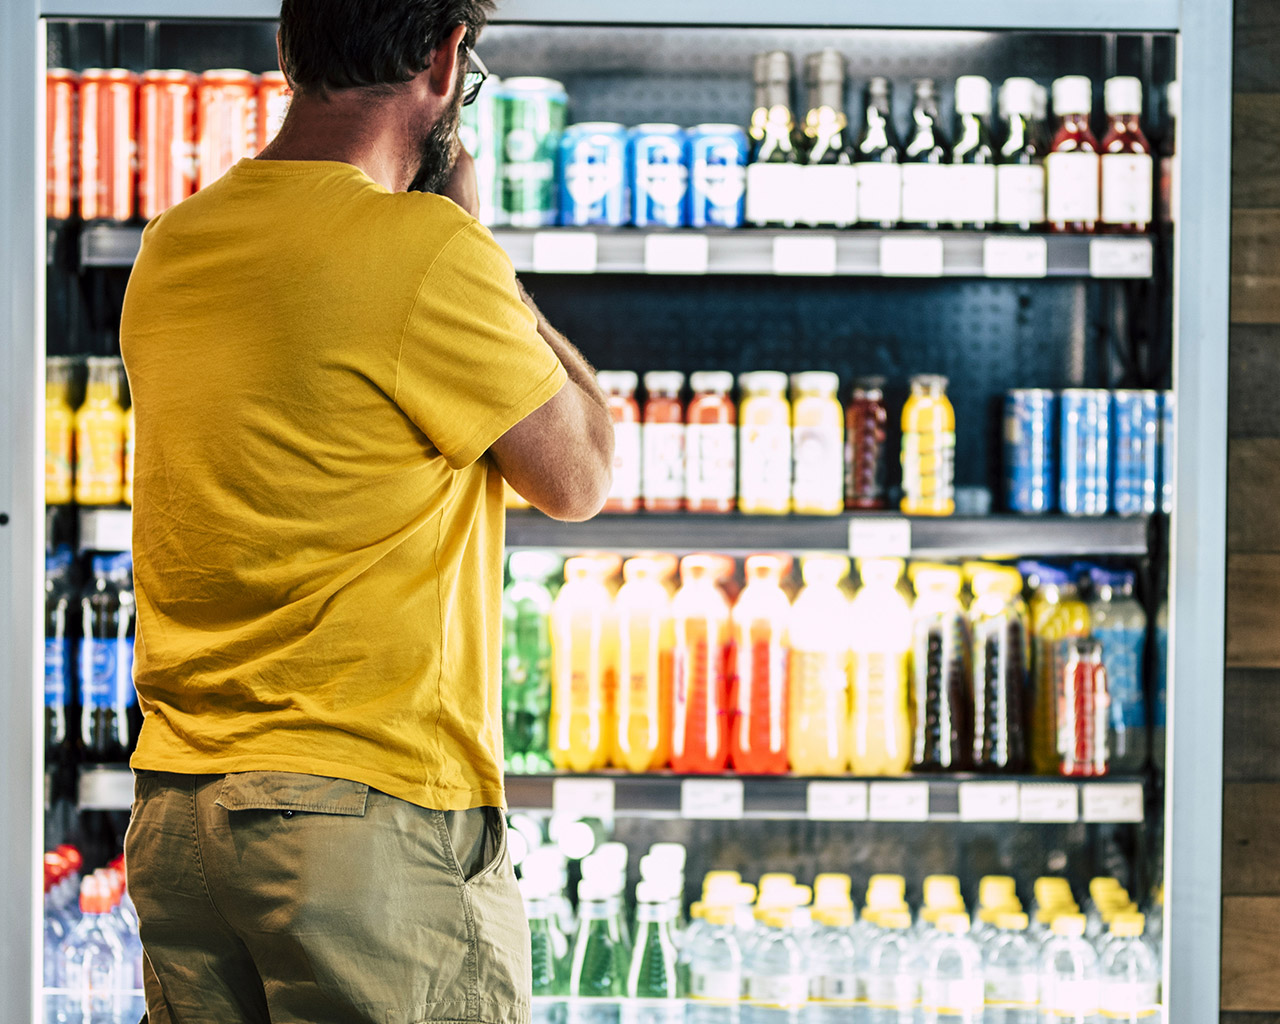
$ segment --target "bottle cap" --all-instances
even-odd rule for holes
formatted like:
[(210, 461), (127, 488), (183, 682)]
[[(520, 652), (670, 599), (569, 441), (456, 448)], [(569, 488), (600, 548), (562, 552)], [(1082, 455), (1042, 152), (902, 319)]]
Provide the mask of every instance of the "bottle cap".
[(648, 580), (661, 583), (666, 577), (663, 571), (663, 566), (655, 559), (644, 556), (634, 556), (623, 563), (623, 580), (628, 583), (640, 580)]
[(511, 554), (508, 564), (509, 572), (513, 579), (529, 581), (546, 581), (555, 576), (561, 567), (560, 559), (553, 554), (543, 551), (519, 551)]
[(955, 88), (955, 110), (958, 115), (976, 115), (986, 117), (990, 115), (992, 103), (992, 89), (990, 81), (985, 76), (967, 75), (957, 78)]
[(503, 93), (566, 93), (565, 87), (560, 81), (550, 78), (534, 76), (518, 76), (505, 79), (503, 83)]
[(741, 374), (738, 379), (740, 389), (745, 393), (761, 392), (782, 394), (786, 393), (788, 380), (786, 374), (778, 371), (755, 371)]
[(1141, 937), (1145, 929), (1145, 915), (1138, 913), (1124, 913), (1116, 916), (1112, 921), (1110, 930), (1112, 935), (1131, 938)]
[[(939, 591), (949, 595), (958, 594), (962, 585), (962, 575), (959, 569), (953, 566), (935, 565), (912, 565), (911, 570), (911, 578), (917, 592), (928, 590)], [(958, 895), (959, 889), (957, 880), (950, 892)], [(926, 900), (928, 903), (928, 881), (926, 879)]]
[(1009, 902), (1011, 898), (1016, 900), (1016, 880), (1009, 876), (1000, 876), (990, 875), (981, 878), (979, 888), (979, 902), (984, 907), (995, 907)]
[(910, 928), (912, 923), (910, 913), (903, 910), (881, 911), (878, 916), (878, 921), (881, 928), (892, 930), (905, 930)]
[[(890, 874), (875, 874), (869, 879), (867, 890), (867, 904), (876, 906), (882, 909), (894, 907), (903, 901), (905, 894), (905, 880), (903, 876)], [(861, 571), (862, 561), (859, 565)]]
[(636, 373), (631, 371), (597, 371), (597, 382), (601, 389), (607, 393), (616, 393), (627, 394), (634, 393), (638, 383), (638, 377)]
[(1061, 914), (1054, 918), (1052, 926), (1052, 931), (1055, 936), (1083, 937), (1086, 927), (1086, 919), (1084, 915), (1072, 913), (1070, 914)]
[(731, 870), (714, 870), (707, 872), (704, 876), (703, 887), (704, 893), (722, 885), (738, 885), (742, 879), (739, 872)]
[(1019, 912), (1015, 913), (1003, 913), (999, 915), (996, 921), (996, 926), (999, 930), (1006, 931), (1023, 931), (1027, 929), (1029, 923), (1028, 916), (1024, 913)]
[(608, 864), (615, 870), (625, 873), (629, 859), (629, 850), (624, 843), (614, 841), (602, 844), (592, 855), (595, 859)]
[(748, 578), (770, 578), (777, 579), (789, 572), (792, 564), (790, 556), (784, 554), (766, 553), (749, 555), (744, 561), (744, 570)]
[(1067, 898), (1071, 898), (1070, 883), (1064, 878), (1052, 876), (1043, 876), (1036, 879), (1034, 885), (1035, 898), (1038, 903), (1052, 902), (1051, 895), (1061, 895)]
[(1099, 876), (1091, 879), (1089, 885), (1090, 896), (1096, 901), (1099, 899), (1100, 895), (1110, 892), (1114, 892), (1122, 888), (1118, 879), (1111, 877)]
[(917, 374), (910, 377), (910, 385), (913, 390), (917, 388), (926, 389), (936, 389), (941, 391), (945, 391), (948, 385), (948, 378), (944, 376), (935, 374)]
[(824, 371), (805, 371), (792, 375), (791, 382), (793, 392), (797, 395), (808, 393), (826, 394), (835, 395), (839, 389), (839, 376), (835, 373)]
[(652, 904), (662, 904), (668, 902), (675, 897), (670, 887), (662, 885), (654, 881), (641, 881), (636, 885), (635, 894), (637, 903)]
[(789, 92), (791, 84), (793, 64), (791, 54), (785, 51), (774, 51), (767, 54), (765, 69), (765, 83), (775, 94), (780, 100), (783, 92)]
[(1005, 80), (1001, 90), (1001, 104), (1003, 113), (1007, 116), (1015, 115), (1026, 118), (1034, 117), (1037, 84), (1031, 78), (1015, 77)]
[(837, 585), (849, 572), (849, 560), (841, 556), (824, 554), (815, 554), (802, 558), (801, 573), (804, 585)]
[(1118, 76), (1106, 80), (1104, 87), (1104, 109), (1109, 116), (1128, 115), (1140, 115), (1143, 109), (1143, 88), (1140, 79), (1130, 76)]
[(813, 888), (815, 905), (819, 907), (830, 907), (837, 908), (851, 905), (851, 879), (848, 875), (833, 873), (824, 873), (816, 876)]
[(877, 97), (888, 97), (891, 91), (891, 84), (889, 78), (882, 76), (873, 76), (868, 80), (866, 88), (869, 95)]
[[(925, 878), (923, 884), (923, 893), (926, 906), (935, 907), (952, 906), (963, 901), (961, 896), (960, 885), (958, 877), (950, 875), (930, 875)], [(938, 570), (945, 567), (938, 566)]]
[(687, 850), (683, 844), (671, 842), (661, 842), (650, 845), (648, 855), (673, 866), (682, 873), (687, 860)]
[(644, 374), (643, 380), (646, 390), (652, 395), (656, 393), (678, 395), (683, 387), (685, 378), (683, 373), (676, 371), (652, 371)]
[(933, 100), (936, 96), (936, 84), (933, 78), (921, 78), (913, 80), (913, 90), (916, 101), (927, 100)]
[(1053, 109), (1058, 116), (1071, 115), (1088, 115), (1092, 109), (1092, 82), (1087, 76), (1065, 76), (1055, 80), (1052, 89)]
[(696, 393), (708, 392), (713, 393), (727, 393), (732, 390), (734, 382), (732, 373), (725, 371), (698, 371), (691, 374), (689, 380), (691, 389)]

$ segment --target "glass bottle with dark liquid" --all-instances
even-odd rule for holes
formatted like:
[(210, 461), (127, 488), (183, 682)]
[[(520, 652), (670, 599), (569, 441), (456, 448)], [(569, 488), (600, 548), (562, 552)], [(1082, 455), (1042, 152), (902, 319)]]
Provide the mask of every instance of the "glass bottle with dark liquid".
[(919, 563), (912, 567), (912, 577), (917, 596), (913, 611), (912, 686), (915, 709), (915, 726), (912, 768), (919, 771), (955, 771), (969, 768), (972, 750), (972, 696), (969, 669), (969, 643), (967, 623), (959, 596), (962, 580), (959, 568)]
[(795, 175), (802, 158), (796, 144), (796, 125), (791, 103), (792, 77), (792, 61), (790, 53), (777, 51), (766, 55), (764, 98), (766, 113), (762, 127), (756, 128), (753, 117), (753, 130), (761, 133), (753, 146), (747, 171), (747, 220), (758, 225), (772, 224), (795, 225), (804, 205), (798, 194), (799, 183)]
[(1042, 226), (1045, 218), (1045, 172), (1038, 128), (1035, 117), (1037, 83), (1027, 78), (1011, 78), (1006, 80), (1000, 92), (999, 105), (1005, 128), (1004, 140), (1000, 148), (997, 172), (997, 223), (1029, 232)]
[(1054, 232), (1089, 233), (1095, 231), (1100, 212), (1100, 172), (1098, 143), (1090, 128), (1090, 117), (1092, 106), (1092, 86), (1089, 78), (1082, 76), (1065, 76), (1053, 82), (1053, 105), (1058, 124), (1046, 161), (1048, 222)]
[(902, 150), (892, 119), (891, 84), (885, 77), (873, 77), (867, 84), (864, 95), (864, 122), (854, 148), (854, 157), (857, 163), (859, 221), (884, 229), (894, 228), (902, 220)]
[(85, 759), (94, 762), (126, 761), (135, 742), (140, 720), (132, 677), (135, 617), (129, 555), (110, 556), (93, 559), (93, 575), (81, 598), (82, 634), (80, 656), (81, 697), (81, 744)]
[(985, 231), (996, 219), (996, 187), (995, 148), (990, 127), (992, 92), (990, 81), (982, 76), (961, 76), (956, 82), (955, 103), (959, 134), (951, 155), (951, 187), (952, 223), (956, 228), (969, 227)]
[(1154, 172), (1152, 148), (1141, 128), (1140, 119), (1143, 107), (1142, 82), (1135, 77), (1119, 76), (1107, 80), (1104, 89), (1104, 102), (1109, 128), (1101, 143), (1101, 220), (1104, 230), (1114, 233), (1141, 233), (1147, 231), (1153, 219), (1154, 193)]
[(937, 229), (945, 218), (948, 196), (948, 178), (945, 166), (951, 159), (951, 148), (940, 125), (935, 82), (931, 79), (919, 79), (914, 82), (913, 133), (904, 150), (902, 222), (932, 230)]
[(854, 510), (874, 510), (887, 508), (885, 448), (887, 423), (887, 411), (883, 390), (885, 382), (884, 377), (865, 377), (855, 379), (846, 415), (846, 508)]
[(973, 740), (973, 765), (977, 770), (1017, 772), (1025, 770), (1027, 759), (1027, 727), (1024, 696), (1028, 681), (1030, 647), (1028, 610), (1021, 597), (1023, 581), (1017, 570), (1004, 567), (983, 567), (975, 572), (972, 583), (974, 599), (968, 614), (972, 640), (972, 680), (974, 719)]
[(853, 166), (852, 141), (844, 102), (846, 75), (845, 58), (833, 48), (810, 56), (806, 64), (809, 86), (809, 107), (802, 128), (806, 169), (804, 194), (805, 214), (800, 220), (810, 225), (833, 224), (839, 227), (849, 226), (857, 221), (857, 176)]

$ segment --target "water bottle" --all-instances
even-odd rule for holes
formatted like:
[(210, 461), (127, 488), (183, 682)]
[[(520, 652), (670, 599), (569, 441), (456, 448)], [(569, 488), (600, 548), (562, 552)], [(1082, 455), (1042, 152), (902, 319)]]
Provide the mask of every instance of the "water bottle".
[(853, 934), (854, 914), (851, 902), (843, 904), (820, 904), (814, 911), (815, 929), (808, 942), (806, 951), (810, 969), (810, 982), (807, 1024), (846, 1024), (857, 1003), (858, 994), (856, 945)]
[(869, 1024), (915, 1024), (920, 1001), (919, 982), (920, 967), (916, 944), (911, 935), (911, 914), (904, 910), (881, 912), (878, 916), (880, 932), (872, 941), (860, 961), (859, 976), (859, 998), (866, 1008), (865, 1021)]
[(967, 914), (943, 914), (938, 920), (938, 933), (928, 945), (923, 954), (921, 997), (924, 1024), (983, 1024), (985, 993), (982, 955), (969, 935), (970, 920)]
[(92, 563), (93, 575), (81, 598), (82, 635), (80, 652), (81, 716), (81, 743), (87, 760), (98, 762), (127, 761), (135, 736), (138, 722), (137, 699), (132, 680), (135, 611), (133, 594), (130, 585), (131, 563), (129, 554), (95, 557)]
[(59, 969), (64, 992), (59, 998), (58, 1019), (73, 1024), (116, 1024), (125, 1010), (132, 975), (124, 960), (124, 951), (113, 929), (103, 921), (110, 909), (110, 898), (99, 878), (91, 876), (82, 879), (80, 897), (81, 919), (66, 937), (59, 952)]
[(682, 1005), (678, 1001), (679, 991), (677, 965), (678, 954), (671, 935), (673, 919), (671, 892), (668, 888), (651, 881), (642, 881), (636, 888), (637, 912), (637, 929), (626, 982), (627, 1002), (623, 1018), (629, 1024), (681, 1024), (684, 1014)]
[(72, 751), (69, 727), (69, 714), (71, 694), (71, 656), (68, 626), (73, 598), (71, 581), (72, 557), (70, 549), (64, 546), (46, 558), (44, 667), (45, 723), (45, 748), (46, 766), (52, 767), (65, 763)]
[(1086, 921), (1082, 914), (1062, 914), (1054, 919), (1051, 936), (1041, 952), (1039, 996), (1041, 1024), (1096, 1024), (1098, 1008), (1098, 960), (1096, 952), (1084, 937)]
[(611, 888), (585, 879), (579, 885), (579, 925), (573, 948), (569, 982), (569, 995), (574, 998), (569, 1019), (576, 1024), (619, 1024), (619, 1001), (624, 995), (630, 955), (621, 935), (621, 922), (614, 905), (615, 895)]
[(1156, 682), (1152, 715), (1151, 749), (1153, 766), (1162, 773), (1165, 767), (1166, 743), (1168, 653), (1168, 602), (1167, 597), (1162, 600), (1157, 612), (1155, 623), (1156, 669)]
[(997, 917), (995, 934), (987, 945), (984, 963), (985, 997), (985, 1024), (1037, 1024), (1039, 948), (1027, 934), (1028, 916), (1022, 913), (1009, 913)]
[(1117, 915), (1111, 926), (1111, 939), (1101, 957), (1099, 995), (1100, 1012), (1107, 1021), (1117, 1021), (1126, 1024), (1149, 1024), (1160, 1019), (1160, 965), (1148, 944), (1143, 939), (1145, 916), (1136, 912)]
[(734, 906), (713, 904), (704, 908), (703, 927), (690, 936), (682, 956), (686, 958), (688, 966), (688, 1002), (686, 1010), (686, 1024), (738, 1024), (743, 981), (743, 961), (734, 926)]
[(1147, 619), (1143, 608), (1133, 596), (1135, 577), (1134, 572), (1112, 572), (1091, 566), (1090, 572), (1097, 594), (1090, 606), (1093, 635), (1102, 645), (1111, 701), (1108, 734), (1111, 770), (1116, 771), (1141, 771), (1146, 765), (1149, 752), (1148, 721), (1144, 684), (1143, 667), (1146, 649)]
[(58, 868), (46, 861), (44, 871), (43, 984), (47, 988), (61, 987), (58, 952), (68, 933), (68, 927), (53, 891), (61, 880)]
[(111, 867), (94, 873), (100, 880), (109, 902), (110, 911), (101, 922), (114, 930), (121, 945), (126, 971), (125, 979), (127, 989), (142, 990), (142, 965), (143, 949), (140, 937), (137, 918), (124, 909), (125, 881), (123, 872)]
[(808, 1002), (809, 980), (802, 948), (792, 933), (793, 907), (766, 911), (762, 924), (765, 930), (757, 939), (747, 957), (745, 967), (745, 996), (741, 1013), (742, 1024), (800, 1024)]

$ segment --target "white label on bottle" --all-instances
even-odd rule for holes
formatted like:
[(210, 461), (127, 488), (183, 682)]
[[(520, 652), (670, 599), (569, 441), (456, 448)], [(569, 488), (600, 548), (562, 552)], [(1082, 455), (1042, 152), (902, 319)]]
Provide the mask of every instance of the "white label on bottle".
[(1153, 272), (1153, 248), (1149, 238), (1133, 238), (1103, 237), (1091, 239), (1089, 248), (1090, 276), (1097, 278), (1150, 278)]
[(645, 238), (645, 272), (649, 274), (680, 274), (703, 275), (708, 272), (709, 260), (709, 241), (706, 235), (683, 233), (660, 233), (649, 235)]
[(1082, 819), (1087, 823), (1141, 823), (1144, 816), (1144, 798), (1142, 783), (1106, 784), (1090, 783), (1084, 785), (1082, 799)]
[(947, 220), (952, 223), (964, 225), (990, 225), (996, 221), (996, 167), (990, 164), (979, 165), (953, 164), (945, 166), (946, 205), (948, 210)]
[(744, 785), (741, 779), (718, 780), (714, 779), (684, 779), (681, 784), (681, 817), (689, 819), (716, 820), (739, 820), (743, 817), (744, 795)]
[(791, 433), (789, 425), (776, 423), (761, 424), (744, 424), (741, 429), (740, 486), (741, 499), (740, 504), (744, 511), (758, 508), (786, 510), (789, 505), (791, 478)]
[(612, 484), (608, 498), (625, 501), (635, 501), (641, 496), (642, 458), (641, 425), (637, 422), (614, 423), (615, 443)]
[(903, 434), (903, 490), (905, 499), (914, 505), (927, 504), (942, 504), (954, 498), (955, 433), (950, 431), (926, 434), (911, 432)]
[(1052, 153), (1046, 159), (1047, 193), (1047, 220), (1056, 223), (1096, 222), (1099, 216), (1100, 177), (1098, 155), (1093, 153)]
[(863, 518), (855, 515), (849, 522), (849, 555), (854, 558), (898, 557), (905, 558), (911, 554), (911, 521), (902, 517), (883, 517)]
[(1107, 1018), (1127, 1020), (1156, 1016), (1160, 1010), (1158, 995), (1158, 983), (1154, 981), (1104, 981), (1100, 985), (1100, 1012), (1102, 1017)]
[(985, 1002), (990, 1007), (1021, 1008), (1035, 1008), (1038, 1002), (1038, 979), (1035, 973), (1027, 974), (1011, 974), (992, 977), (988, 967)]
[(583, 817), (612, 818), (615, 810), (615, 783), (608, 779), (555, 779), (552, 788), (552, 810), (556, 813), (566, 813)]
[(1071, 1018), (1078, 1017), (1084, 1018), (1096, 1014), (1098, 1007), (1098, 982), (1092, 979), (1050, 978), (1045, 980), (1041, 998), (1042, 1009), (1050, 1013)]
[(812, 993), (814, 998), (828, 1002), (840, 1002), (852, 1004), (857, 999), (857, 976), (851, 975), (829, 975), (815, 976), (813, 980)]
[(803, 1007), (807, 1002), (809, 993), (809, 980), (805, 974), (781, 976), (750, 976), (747, 981), (747, 1000), (758, 1005), (789, 1008)]
[(839, 423), (830, 427), (797, 425), (793, 430), (793, 454), (794, 462), (793, 499), (795, 512), (838, 512), (843, 510), (844, 498), (844, 486), (843, 431)]
[(899, 1009), (912, 1009), (918, 1004), (918, 985), (914, 975), (896, 975), (885, 977), (866, 977), (864, 985), (865, 999), (874, 1008)]
[(732, 501), (736, 496), (736, 463), (737, 427), (728, 424), (691, 425), (686, 428), (686, 480), (687, 496), (690, 502)]
[(1046, 240), (1041, 237), (1017, 237), (994, 236), (983, 239), (983, 256), (984, 274), (991, 278), (1043, 278), (1047, 276), (1048, 249)]
[(803, 235), (781, 235), (774, 239), (773, 250), (773, 263), (774, 273), (780, 275), (815, 276), (831, 276), (835, 274), (837, 263), (837, 246), (835, 237), (831, 235)]
[(959, 813), (961, 821), (1017, 821), (1019, 812), (1019, 787), (1017, 782), (960, 782), (959, 787)]
[(870, 786), (869, 803), (869, 819), (875, 821), (927, 821), (929, 816), (929, 784), (925, 782), (871, 782)]
[(868, 785), (862, 782), (824, 781), (814, 781), (807, 784), (806, 815), (810, 820), (843, 821), (865, 821), (868, 815)]
[(1153, 161), (1149, 154), (1106, 154), (1101, 157), (1102, 177), (1102, 195), (1101, 220), (1106, 223), (1148, 225), (1152, 219), (1153, 197)]
[(800, 182), (804, 204), (804, 211), (800, 221), (813, 226), (831, 224), (843, 228), (858, 221), (858, 171), (855, 165), (815, 165), (802, 167)]
[(902, 169), (902, 218), (905, 223), (931, 225), (949, 221), (951, 179), (948, 172), (953, 169), (950, 165), (936, 164), (903, 164)]
[(132, 529), (132, 520), (131, 511), (127, 509), (104, 509), (82, 508), (80, 514), (80, 533), (82, 549), (96, 551), (127, 551), (131, 549)]
[(1004, 165), (997, 168), (997, 218), (998, 223), (1037, 225), (1045, 221), (1045, 170), (1043, 165)]
[(981, 1013), (984, 1005), (985, 996), (982, 978), (945, 980), (931, 979), (925, 981), (922, 994), (922, 1003), (927, 1013), (931, 1012), (951, 1016)]
[(735, 1003), (741, 998), (741, 975), (735, 971), (721, 971), (692, 968), (690, 976), (690, 997), (694, 999), (722, 1001)]
[(747, 167), (746, 220), (757, 225), (775, 224), (794, 225), (803, 211), (799, 173), (803, 169), (798, 164), (763, 164), (757, 163)]
[(857, 205), (859, 222), (876, 225), (895, 225), (902, 220), (902, 165), (887, 163), (861, 163), (856, 165), (858, 189)]
[(646, 499), (678, 500), (684, 498), (685, 428), (682, 424), (668, 423), (648, 423), (643, 426), (643, 454), (644, 464), (642, 492)]
[(1079, 816), (1077, 786), (1069, 783), (1025, 783), (1020, 786), (1019, 801), (1019, 821), (1024, 822), (1051, 823), (1075, 823)]
[(533, 241), (533, 270), (540, 273), (594, 273), (597, 267), (598, 243), (596, 234), (585, 232), (549, 231), (535, 233)]
[(882, 237), (879, 244), (880, 272), (886, 276), (941, 277), (944, 265), (944, 244), (942, 238), (927, 236), (902, 236), (889, 234)]

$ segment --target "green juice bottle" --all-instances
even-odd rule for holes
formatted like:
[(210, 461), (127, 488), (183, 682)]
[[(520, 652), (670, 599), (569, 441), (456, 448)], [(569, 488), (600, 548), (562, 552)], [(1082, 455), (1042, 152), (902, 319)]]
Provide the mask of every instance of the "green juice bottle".
[(549, 620), (552, 596), (546, 584), (547, 579), (559, 571), (560, 560), (548, 552), (524, 551), (511, 554), (508, 568), (512, 579), (503, 594), (503, 672), (504, 760), (507, 771), (522, 773), (537, 773), (550, 770), (551, 763), (548, 751), (548, 725), (550, 706), (550, 643)]

